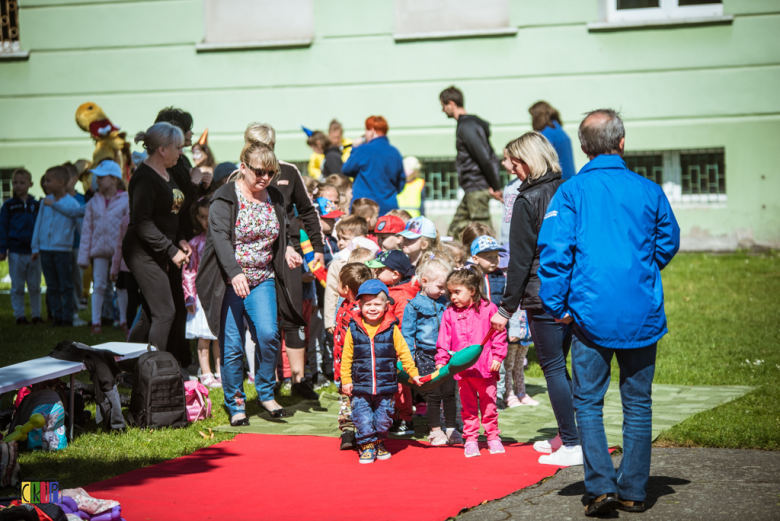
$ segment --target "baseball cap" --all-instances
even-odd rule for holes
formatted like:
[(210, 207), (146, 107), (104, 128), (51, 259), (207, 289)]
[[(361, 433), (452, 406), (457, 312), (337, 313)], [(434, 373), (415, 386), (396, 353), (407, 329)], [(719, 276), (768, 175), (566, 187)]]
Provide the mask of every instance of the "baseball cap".
[(381, 281), (377, 279), (371, 279), (360, 285), (356, 298), (358, 298), (363, 295), (376, 295), (383, 292), (387, 295), (388, 303), (394, 304), (394, 300), (389, 296), (389, 291), (386, 285)]
[(421, 216), (410, 220), (406, 223), (405, 229), (397, 234), (406, 238), (413, 239), (424, 237), (435, 239), (437, 236), (437, 231), (433, 222), (426, 218)]
[(410, 275), (413, 267), (407, 255), (400, 250), (392, 250), (381, 252), (375, 260), (367, 261), (364, 263), (370, 268), (380, 268), (385, 267), (399, 272), (404, 277)]
[(505, 252), (506, 250), (500, 246), (496, 239), (488, 235), (483, 235), (476, 238), (471, 245), (471, 256), (480, 253), (492, 251)]
[(397, 234), (405, 229), (405, 223), (401, 218), (393, 215), (386, 215), (379, 218), (375, 227), (374, 233), (393, 234)]
[(111, 176), (122, 179), (121, 168), (117, 162), (111, 160), (107, 160), (102, 162), (96, 167), (90, 170), (96, 177), (100, 177)]
[(218, 182), (227, 177), (231, 175), (234, 171), (238, 169), (237, 164), (230, 162), (222, 162), (215, 167), (213, 171), (213, 175), (212, 182)]
[(337, 204), (330, 200), (324, 197), (320, 197), (316, 200), (319, 212), (322, 218), (337, 218), (346, 214), (338, 208)]

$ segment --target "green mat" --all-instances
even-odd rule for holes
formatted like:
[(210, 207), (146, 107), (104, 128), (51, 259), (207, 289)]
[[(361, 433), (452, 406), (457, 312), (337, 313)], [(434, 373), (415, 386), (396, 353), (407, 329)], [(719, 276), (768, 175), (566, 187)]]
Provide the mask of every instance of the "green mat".
[[(654, 439), (664, 430), (699, 412), (710, 409), (741, 396), (754, 388), (747, 386), (682, 386), (653, 384), (653, 435)], [(218, 427), (213, 430), (226, 432), (295, 435), (312, 435), (338, 437), (340, 433), (337, 426), (338, 398), (335, 394), (324, 393), (319, 402), (305, 401), (286, 407), (289, 417), (275, 421), (266, 413), (249, 417), (252, 424), (248, 427)], [(557, 434), (557, 426), (547, 393), (544, 378), (526, 378), (527, 392), (541, 403), (535, 407), (524, 406), (499, 412), (499, 423), (502, 439), (509, 441), (526, 442), (550, 438)], [(608, 442), (612, 445), (622, 445), (622, 411), (618, 383), (613, 383), (605, 396), (604, 421)], [(416, 439), (424, 439), (428, 431), (426, 418), (414, 417)]]

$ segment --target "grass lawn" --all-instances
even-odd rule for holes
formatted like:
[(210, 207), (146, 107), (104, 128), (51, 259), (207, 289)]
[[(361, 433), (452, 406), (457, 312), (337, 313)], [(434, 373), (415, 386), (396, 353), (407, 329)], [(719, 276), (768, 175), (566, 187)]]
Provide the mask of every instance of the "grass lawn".
[[(737, 400), (693, 416), (660, 436), (657, 445), (747, 448), (780, 450), (780, 354), (776, 339), (780, 330), (780, 255), (776, 253), (756, 255), (740, 253), (727, 255), (682, 254), (663, 273), (670, 333), (659, 344), (655, 383), (684, 385), (752, 385), (756, 390)], [(22, 477), (57, 480), (65, 487), (81, 486), (141, 467), (177, 457), (233, 436), (227, 433), (214, 433), (214, 438), (206, 440), (198, 433), (214, 426), (228, 424), (228, 418), (221, 406), (222, 392), (211, 391), (214, 417), (184, 429), (148, 431), (132, 428), (121, 434), (109, 434), (91, 424), (66, 450), (53, 453), (24, 453), (20, 455)], [(14, 325), (9, 295), (0, 295), (0, 367), (46, 355), (62, 339), (67, 338), (92, 344), (122, 340), (122, 333), (106, 327), (102, 336), (92, 337), (87, 328), (55, 329), (46, 326), (21, 328)], [(254, 387), (246, 385), (249, 415), (257, 413)], [(531, 349), (527, 375), (541, 377), (542, 373)], [(285, 396), (279, 401), (284, 405), (294, 404), (295, 398)], [(9, 407), (12, 392), (2, 398), (3, 407)], [(7, 273), (7, 263), (1, 263), (0, 279)], [(14, 490), (4, 489), (0, 495), (14, 495)], [(77, 376), (87, 382), (87, 373)]]

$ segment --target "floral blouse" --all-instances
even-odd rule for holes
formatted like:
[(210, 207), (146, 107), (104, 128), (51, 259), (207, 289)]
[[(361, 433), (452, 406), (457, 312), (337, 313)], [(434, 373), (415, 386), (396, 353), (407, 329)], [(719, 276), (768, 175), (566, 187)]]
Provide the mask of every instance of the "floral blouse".
[(247, 199), (243, 194), (238, 184), (235, 185), (239, 203), (239, 209), (235, 227), (235, 253), (238, 264), (242, 268), (250, 286), (255, 286), (266, 280), (274, 278), (274, 274), (272, 262), (272, 245), (279, 235), (279, 223), (273, 205), (269, 199), (262, 203), (255, 203)]

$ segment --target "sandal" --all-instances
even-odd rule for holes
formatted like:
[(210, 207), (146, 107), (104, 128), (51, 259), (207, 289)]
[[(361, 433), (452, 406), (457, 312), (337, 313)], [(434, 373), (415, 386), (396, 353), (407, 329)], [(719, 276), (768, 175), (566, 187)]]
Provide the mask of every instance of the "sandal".
[(249, 426), (250, 425), (248, 417), (246, 417), (236, 420), (231, 420), (230, 423), (231, 427)]

